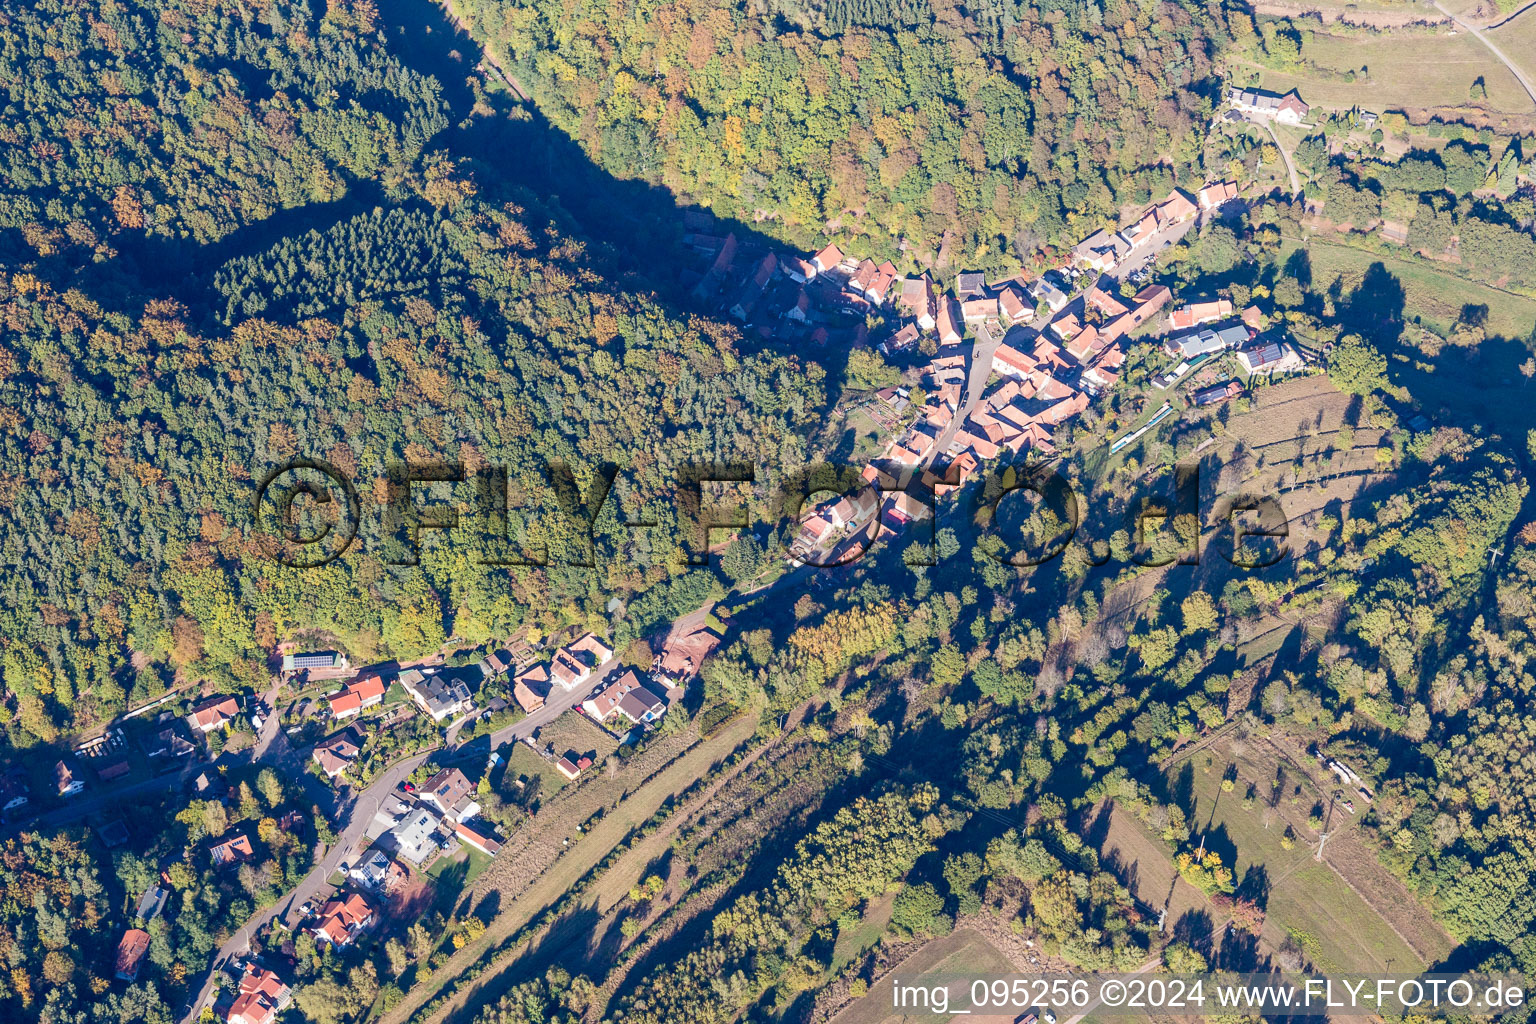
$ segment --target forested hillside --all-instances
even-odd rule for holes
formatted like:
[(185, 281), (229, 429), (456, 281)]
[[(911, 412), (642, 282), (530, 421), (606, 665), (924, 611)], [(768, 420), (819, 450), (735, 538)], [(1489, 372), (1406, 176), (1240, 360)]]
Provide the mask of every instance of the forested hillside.
[(140, 3), (7, 0), (0, 38), (0, 95), (6, 108), (0, 132), (0, 227), (19, 229), (42, 255), (74, 247), (107, 257), (115, 236), (146, 235), (209, 241), (284, 209), (339, 199), (352, 179), (375, 179), (399, 196), (425, 143), (448, 123), (437, 82), (403, 66), (382, 47), (372, 2), (332, 3), (319, 12), (306, 3), (277, 2), (253, 6), (168, 0)]
[(658, 182), (744, 222), (769, 217), (762, 227), (803, 243), (822, 234), (862, 236), (861, 247), (894, 256), (899, 236), (930, 252), (951, 231), (956, 261), (983, 264), (1006, 249), (1019, 258), (1041, 242), (1076, 241), (1084, 232), (1069, 222), (1116, 217), (1121, 203), (1144, 200), (1188, 175), (1221, 83), (1211, 63), (1224, 39), (1253, 30), (1247, 16), (1219, 4), (992, 3), (984, 5), (775, 2), (758, 8), (696, 0), (649, 0), (636, 4), (547, 0), (464, 0), (454, 5), (476, 36), (505, 58), (546, 116), (579, 141), (612, 174)]
[[(97, 110), (142, 119), (146, 131), (83, 133), (68, 160), (8, 147), (17, 258), (0, 284), (0, 440), (6, 577), (1, 605), (7, 733), (20, 746), (88, 727), (182, 679), (256, 682), (275, 640), (307, 627), (327, 629), (361, 659), (428, 653), (448, 634), (503, 635), (533, 614), (549, 625), (582, 619), (612, 596), (661, 585), (679, 571), (675, 467), (730, 460), (790, 470), (805, 461), (806, 438), (824, 400), (821, 368), (794, 358), (741, 351), (735, 328), (677, 313), (654, 298), (611, 283), (572, 225), (493, 177), (480, 182), (442, 151), (414, 157), (443, 118), (434, 83), (394, 64), (366, 16), (334, 5), (322, 19), (301, 3), (270, 3), (260, 15), (208, 7), (110, 8), (99, 18), (17, 7), (5, 36), (12, 60), (57, 49), (122, 68), (118, 74), (12, 74), (14, 132), (64, 139), (51, 123), (61, 110)], [(286, 205), (323, 201), (365, 175), (383, 175), (401, 202), (233, 259), (169, 297), (131, 279), (97, 295), (56, 255), (69, 240), (136, 240), (159, 233), (210, 239)], [(326, 459), (357, 485), (363, 512), (357, 547), (346, 559), (309, 573), (276, 565), (250, 532), (250, 501), (264, 475), (295, 457)], [(408, 459), (507, 470), (513, 532), (499, 554), (482, 523), (436, 555), (431, 531), (423, 571), (388, 567), (411, 557), (399, 523), (386, 520), (388, 464)], [(598, 527), (597, 573), (568, 567), (594, 554), (563, 540), (584, 531), (552, 501), (546, 465), (568, 461), (584, 496), (603, 461), (622, 470)], [(679, 600), (692, 609), (711, 584), (695, 573)], [(506, 551), (549, 568), (481, 565)], [(639, 610), (662, 615), (673, 606), (664, 585)], [(473, 480), (438, 501), (474, 502)], [(198, 120), (226, 107), (228, 133)]]

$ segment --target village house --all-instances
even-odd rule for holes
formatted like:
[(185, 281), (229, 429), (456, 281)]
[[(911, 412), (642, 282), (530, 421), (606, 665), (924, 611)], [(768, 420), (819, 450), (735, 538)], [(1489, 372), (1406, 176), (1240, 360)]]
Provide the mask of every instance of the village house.
[(1052, 314), (1059, 313), (1067, 304), (1069, 300), (1067, 295), (1047, 278), (1043, 276), (1030, 284), (1028, 291), (1037, 303), (1044, 302)]
[(931, 282), (927, 275), (914, 279), (905, 279), (902, 283), (900, 304), (906, 314), (912, 317), (921, 331), (934, 329), (936, 321), (935, 297)]
[(777, 257), (771, 253), (764, 256), (759, 262), (752, 275), (741, 285), (735, 301), (728, 310), (730, 316), (738, 320), (745, 321), (750, 317), (769, 282), (777, 269)]
[(633, 670), (628, 670), (617, 680), (584, 702), (581, 708), (596, 722), (606, 724), (611, 717), (621, 716), (633, 725), (649, 723), (659, 720), (666, 712), (666, 702), (645, 687)]
[(957, 275), (956, 289), (957, 295), (962, 301), (983, 295), (986, 289), (985, 274), (977, 272), (963, 272)]
[(1130, 311), (1119, 299), (1095, 285), (1089, 288), (1085, 295), (1084, 303), (1086, 309), (1094, 310), (1107, 319), (1114, 319)]
[(1238, 197), (1239, 193), (1238, 185), (1234, 182), (1219, 182), (1204, 186), (1198, 191), (1197, 198), (1201, 209), (1208, 212), (1218, 210), (1227, 203)]
[(1233, 315), (1233, 305), (1229, 299), (1219, 299), (1212, 301), (1192, 304), (1171, 312), (1169, 316), (1169, 325), (1171, 329), (1178, 331), (1188, 330), (1199, 325), (1228, 318)]
[(374, 908), (358, 893), (349, 893), (345, 897), (328, 901), (321, 909), (318, 922), (309, 929), (318, 942), (337, 948), (343, 948), (351, 943), (358, 934), (370, 926), (375, 916)]
[(1001, 316), (1011, 322), (1028, 322), (1034, 319), (1034, 308), (1026, 303), (1023, 296), (1016, 287), (1010, 285), (1001, 289), (997, 299)]
[(698, 674), (703, 662), (719, 644), (722, 638), (706, 626), (699, 626), (690, 632), (670, 635), (654, 658), (651, 668), (652, 675), (672, 687), (679, 686)]
[(572, 643), (556, 651), (551, 666), (551, 678), (565, 690), (569, 691), (586, 682), (596, 670), (612, 658), (613, 652), (591, 633), (587, 633)]
[(1036, 360), (1005, 342), (999, 344), (994, 352), (992, 370), (1002, 376), (1022, 380), (1027, 379), (1036, 369), (1038, 365)]
[(58, 795), (65, 798), (76, 796), (84, 790), (84, 781), (76, 776), (72, 767), (63, 760), (59, 760), (54, 767), (53, 775)]
[(136, 981), (148, 951), (150, 940), (149, 934), (141, 929), (133, 928), (126, 931), (122, 937), (117, 948), (115, 962), (115, 975), (118, 979), (132, 983)]
[(962, 335), (959, 326), (963, 319), (958, 309), (956, 300), (946, 295), (940, 297), (938, 301), (937, 327), (940, 345), (952, 345), (961, 343)]
[(368, 891), (381, 895), (387, 895), (395, 891), (408, 881), (409, 877), (408, 871), (390, 858), (382, 849), (374, 848), (349, 870), (348, 874), (357, 884)]
[(215, 867), (225, 867), (250, 860), (254, 855), (254, 849), (247, 834), (242, 833), (229, 839), (217, 843), (210, 848), (210, 856)]
[(342, 720), (359, 714), (364, 710), (382, 702), (386, 689), (383, 679), (375, 676), (352, 683), (337, 694), (329, 699), (329, 710), (333, 719)]
[(1310, 109), (1295, 90), (1283, 95), (1259, 89), (1232, 87), (1228, 94), (1228, 105), (1246, 115), (1293, 125), (1300, 125), (1308, 115)]
[(904, 325), (893, 335), (878, 346), (882, 353), (888, 354), (909, 349), (919, 342), (921, 335), (917, 325), (913, 323)]
[(224, 1018), (230, 1024), (272, 1024), (277, 1015), (288, 1007), (291, 1000), (291, 990), (272, 972), (250, 963), (241, 978), (233, 1000)]
[(360, 753), (361, 740), (350, 728), (323, 740), (315, 746), (312, 756), (328, 778), (334, 779), (343, 775)]
[(439, 671), (429, 674), (414, 669), (401, 673), (399, 682), (417, 705), (437, 723), (466, 711), (471, 707), (472, 694), (461, 672), (452, 669)]
[(188, 721), (192, 728), (204, 734), (225, 727), (239, 712), (239, 704), (235, 697), (228, 695), (215, 695), (194, 706), (188, 717)]
[(1157, 209), (1159, 229), (1164, 229), (1194, 220), (1199, 215), (1199, 208), (1193, 200), (1180, 190), (1175, 189)]
[(418, 792), (418, 799), (434, 806), (443, 817), (458, 820), (464, 820), (474, 816), (480, 809), (479, 804), (473, 800), (472, 795), (475, 791), (475, 786), (458, 768), (442, 769), (425, 783)]
[(780, 265), (789, 278), (799, 284), (805, 284), (815, 279), (818, 273), (818, 268), (815, 263), (798, 256), (781, 256)]
[(549, 689), (550, 678), (546, 667), (542, 664), (532, 666), (514, 677), (513, 694), (515, 700), (526, 714), (531, 714), (544, 707)]
[(1130, 253), (1131, 245), (1117, 233), (1101, 229), (1078, 244), (1074, 251), (1074, 258), (1083, 266), (1090, 270), (1107, 271), (1111, 270)]
[(825, 273), (839, 266), (845, 258), (844, 254), (840, 248), (834, 244), (830, 244), (814, 256), (812, 261), (818, 273)]
[(962, 317), (966, 323), (978, 322), (991, 318), (997, 318), (999, 310), (998, 300), (994, 298), (973, 298), (962, 301)]
[(167, 724), (142, 738), (140, 742), (148, 757), (161, 757), (168, 756), (178, 758), (192, 755), (195, 751), (194, 745), (178, 732), (177, 726), (180, 721), (170, 717), (167, 711), (160, 721)]
[(734, 233), (729, 233), (721, 245), (709, 269), (695, 287), (692, 294), (701, 301), (708, 301), (716, 295), (734, 263), (738, 245), (738, 241)]

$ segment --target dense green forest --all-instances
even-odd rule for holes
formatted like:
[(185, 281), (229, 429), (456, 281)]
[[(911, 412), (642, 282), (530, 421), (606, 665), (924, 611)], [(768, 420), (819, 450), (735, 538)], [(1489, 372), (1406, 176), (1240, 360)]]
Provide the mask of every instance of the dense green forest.
[(502, 56), (549, 120), (578, 140), (609, 173), (658, 182), (746, 223), (767, 215), (760, 227), (804, 244), (826, 233), (849, 237), (856, 248), (895, 257), (898, 236), (923, 250), (951, 232), (956, 261), (980, 264), (1027, 258), (1041, 242), (1075, 242), (1126, 203), (1165, 193), (1176, 178), (1198, 182), (1199, 134), (1220, 94), (1213, 60), (1225, 39), (1254, 31), (1250, 17), (1224, 5), (1188, 3), (907, 4), (777, 2), (755, 7), (694, 2), (584, 3), (475, 0), (454, 5), (475, 35)]
[[(594, 160), (570, 181), (644, 180), (796, 245), (840, 237), (889, 256), (950, 236), (955, 262), (1008, 267), (1114, 219), (1120, 205), (1199, 180), (1211, 155), (1251, 171), (1265, 143), (1255, 134), (1209, 146), (1221, 48), (1253, 24), (1219, 5), (817, 3), (588, 5), (471, 0), (455, 5), (529, 90), (550, 125), (493, 107), (449, 111), (450, 84), (405, 65), (369, 1), (3, 3), (0, 14), (0, 559), (0, 761), (28, 764), (172, 686), (266, 690), (274, 644), (297, 637), (343, 647), (356, 664), (559, 627), (595, 628), (643, 670), (655, 629), (715, 598), (724, 640), (664, 729), (699, 733), (756, 714), (760, 734), (818, 744), (826, 805), (753, 842), (687, 947), (603, 994), (606, 1020), (632, 1023), (782, 1019), (831, 984), (863, 985), (865, 960), (838, 956), (888, 897), (879, 933), (914, 943), (985, 911), (1075, 969), (1272, 967), (1253, 952), (1265, 894), (1232, 874), (1158, 767), (1173, 751), (1216, 729), (1248, 742), (1279, 735), (1357, 764), (1377, 797), (1359, 816), (1368, 844), (1462, 943), (1451, 965), (1536, 968), (1535, 539), (1526, 471), (1536, 451), (1526, 388), (1536, 369), (1526, 332), (1487, 330), (1489, 310), (1469, 302), (1442, 325), (1380, 261), (1357, 275), (1329, 269), (1324, 246), (1410, 266), (1509, 300), (1535, 289), (1529, 140), (1458, 128), (1397, 158), (1333, 120), (1301, 144), (1302, 197), (1263, 197), (1169, 248), (1153, 271), (1185, 299), (1223, 295), (1319, 355), (1319, 387), (1350, 405), (1345, 431), (1375, 434), (1370, 485), (1312, 518), (1316, 541), (1273, 569), (1238, 571), (1217, 558), (1169, 568), (1148, 591), (1137, 555), (1174, 553), (1201, 533), (1187, 518), (1140, 538), (1131, 512), (1185, 460), (1220, 478), (1214, 454), (1250, 398), (1207, 411), (1186, 404), (1116, 462), (1103, 443), (1151, 412), (1158, 348), (1136, 344), (1121, 385), (1057, 435), (1060, 472), (1094, 500), (1065, 554), (1033, 570), (1006, 565), (1005, 527), (962, 494), (928, 540), (919, 528), (813, 588), (741, 593), (771, 562), (760, 534), (735, 540), (711, 570), (684, 571), (698, 538), (678, 471), (688, 465), (750, 464), (765, 496), (825, 453), (819, 440), (848, 379), (893, 379), (879, 358), (764, 344), (684, 306), (664, 283), (677, 275), (643, 238), (623, 255), (566, 202), (527, 187), (516, 148), (466, 153), (464, 123), (569, 134)], [(79, 825), (0, 840), (0, 1016), (25, 1021), (168, 1021), (214, 948), (307, 871), (326, 819), (272, 772), (230, 770), (230, 798), (147, 797), (112, 850)], [(480, 918), (430, 916), (345, 959), (293, 940), (294, 1014), (331, 1024), (405, 997), (391, 980), (436, 972)], [(296, 459), (323, 460), (357, 487), (357, 541), (345, 556), (317, 568), (279, 565), (251, 506), (268, 474)], [(1089, 834), (1110, 798), (1150, 825), (1180, 873), (1233, 918), (1232, 942), (1184, 934), (1169, 948)], [(487, 1024), (591, 1019), (596, 980), (542, 969), (517, 978), (479, 1016)], [(115, 942), (164, 868), (171, 892), (140, 983), (109, 982)], [(1237, 639), (1266, 621), (1309, 621), (1258, 675)], [(419, 717), (365, 753), (356, 775), (439, 734)], [(463, 483), (416, 481), (403, 505), (397, 463), (460, 465)], [(254, 857), (220, 872), (206, 847), (238, 830), (252, 836)], [(467, 511), (453, 532), (421, 528), (452, 501)], [(1406, 249), (1377, 236), (1383, 220), (1407, 226)], [(477, 479), (502, 497), (476, 516)], [(972, 487), (997, 499), (1002, 477)]]
[(19, 230), (41, 255), (78, 250), (85, 259), (111, 257), (115, 238), (143, 236), (213, 240), (286, 209), (339, 199), (355, 179), (372, 179), (402, 198), (424, 144), (448, 123), (436, 81), (404, 67), (380, 45), (373, 3), (332, 3), (319, 13), (308, 4), (136, 3), (43, 1), (39, 3), (7, 2), (0, 40), (0, 82), (6, 112), (0, 142), (0, 226)]
[[(474, 174), (441, 150), (417, 158), (428, 135), (444, 123), (436, 83), (403, 69), (383, 52), (366, 11), (275, 3), (256, 14), (199, 5), (133, 12), (111, 5), (102, 20), (18, 7), (5, 34), (8, 57), (111, 42), (123, 77), (155, 105), (118, 103), (115, 74), (11, 75), (13, 130), (47, 135), (58, 110), (138, 110), (162, 145), (140, 145), (132, 132), (82, 136), (74, 164), (7, 146), (18, 188), (8, 206), (18, 258), (1, 283), (0, 408), (5, 468), (0, 492), (8, 573), (3, 592), (5, 718), (11, 743), (23, 746), (97, 724), (183, 677), (226, 687), (257, 680), (276, 640), (308, 626), (328, 630), (360, 660), (431, 652), (451, 630), (466, 638), (583, 621), (612, 595), (651, 590), (639, 611), (658, 621), (674, 611), (666, 583), (681, 570), (676, 467), (734, 461), (790, 472), (806, 460), (806, 435), (826, 401), (823, 369), (793, 357), (742, 350), (735, 328), (675, 312), (646, 292), (620, 286), (572, 225), (528, 193)], [(67, 239), (139, 241), (161, 233), (209, 240), (287, 204), (320, 202), (378, 175), (400, 202), (236, 256), (167, 298), (139, 279), (77, 277)], [(264, 475), (298, 456), (324, 459), (353, 481), (361, 496), (362, 527), (354, 554), (319, 571), (282, 568), (248, 531), (252, 496)], [(422, 570), (392, 567), (413, 559), (409, 528), (387, 518), (390, 463), (458, 462), (467, 482), (436, 500), (478, 509), (473, 473), (492, 467), (506, 471), (509, 513), (496, 525), (478, 517), (453, 544), (426, 530)], [(583, 518), (596, 509), (556, 503), (547, 463), (568, 462), (585, 497), (602, 462), (621, 470), (587, 551)], [(202, 89), (257, 96), (234, 136), (192, 123), (208, 112), (185, 76)], [(151, 213), (138, 220), (109, 217), (116, 174)], [(277, 156), (273, 125), (311, 93), (320, 97)], [(710, 584), (684, 576), (674, 599), (694, 608)], [(323, 193), (290, 189), (325, 166)], [(548, 567), (483, 565), (491, 559), (550, 562)], [(94, 187), (69, 187), (63, 176), (71, 165)], [(597, 558), (598, 572), (570, 567)]]

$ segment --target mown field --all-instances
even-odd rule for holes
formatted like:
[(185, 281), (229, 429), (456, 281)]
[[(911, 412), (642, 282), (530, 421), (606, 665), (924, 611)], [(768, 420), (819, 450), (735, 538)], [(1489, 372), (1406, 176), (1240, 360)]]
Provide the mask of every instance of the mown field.
[[(1408, 33), (1357, 36), (1316, 32), (1306, 50), (1306, 58), (1321, 69), (1340, 73), (1368, 68), (1368, 75), (1351, 82), (1325, 75), (1263, 70), (1262, 87), (1283, 93), (1295, 87), (1310, 105), (1339, 109), (1357, 106), (1378, 111), (1405, 108), (1466, 108), (1480, 105), (1492, 111), (1529, 116), (1536, 108), (1515, 77), (1475, 38), (1465, 33), (1455, 35)], [(1487, 99), (1474, 104), (1471, 95), (1472, 85), (1480, 76), (1487, 87)]]
[[(1513, 294), (1465, 280), (1428, 264), (1406, 259), (1398, 259), (1331, 243), (1322, 238), (1310, 238), (1305, 246), (1310, 257), (1314, 281), (1325, 286), (1336, 277), (1343, 276), (1346, 293), (1372, 264), (1380, 262), (1399, 280), (1405, 291), (1405, 315), (1416, 318), (1438, 333), (1445, 333), (1454, 325), (1464, 305), (1486, 305), (1489, 309), (1487, 328), (1489, 334), (1522, 339), (1528, 337), (1536, 326), (1536, 300)], [(1287, 241), (1284, 252), (1286, 258), (1301, 245)]]
[[(981, 978), (1011, 976), (1017, 973), (1010, 961), (983, 936), (972, 929), (962, 928), (949, 935), (932, 941), (871, 987), (865, 997), (854, 1002), (833, 1018), (833, 1024), (942, 1024), (953, 1019), (982, 1020), (979, 1015), (957, 1018), (951, 1013), (925, 1012), (919, 1008), (893, 1009), (893, 986), (898, 978), (904, 986), (924, 975)], [(951, 1000), (955, 998), (964, 986), (951, 986)], [(964, 1002), (951, 1002), (951, 1007), (964, 1007)]]
[[(1197, 754), (1171, 769), (1171, 786), (1189, 785), (1194, 807), (1191, 820), (1207, 827), (1208, 847), (1223, 853), (1240, 881), (1253, 871), (1263, 874), (1268, 892), (1265, 923), (1261, 938), (1268, 948), (1277, 949), (1290, 939), (1320, 971), (1383, 972), (1417, 969), (1426, 962), (1330, 866), (1313, 858), (1318, 838), (1306, 825), (1314, 802), (1328, 798), (1303, 773), (1288, 765), (1279, 803), (1271, 808), (1268, 797), (1276, 778), (1277, 756), (1262, 740), (1249, 739), (1234, 747), (1224, 744)], [(1239, 777), (1232, 792), (1223, 792), (1220, 782), (1228, 763), (1236, 763)], [(1348, 829), (1358, 820), (1337, 809), (1329, 828)], [(1280, 841), (1288, 823), (1300, 838), (1292, 850), (1285, 850)], [(1251, 783), (1258, 790), (1251, 807), (1243, 808), (1243, 795)], [(1356, 869), (1385, 872), (1384, 867), (1356, 863)]]
[(1528, 9), (1511, 21), (1488, 34), (1490, 39), (1510, 60), (1514, 61), (1529, 78), (1536, 79), (1536, 7)]

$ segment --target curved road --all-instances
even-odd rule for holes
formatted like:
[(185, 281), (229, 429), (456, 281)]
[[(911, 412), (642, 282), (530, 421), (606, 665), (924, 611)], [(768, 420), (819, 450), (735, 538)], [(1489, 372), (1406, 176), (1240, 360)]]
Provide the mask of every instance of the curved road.
[(1494, 45), (1484, 33), (1446, 8), (1443, 4), (1436, 0), (1434, 6), (1458, 25), (1473, 35), (1496, 57), (1507, 67), (1524, 89), (1534, 104), (1536, 104), (1536, 85), (1519, 67), (1509, 60), (1499, 48)]

